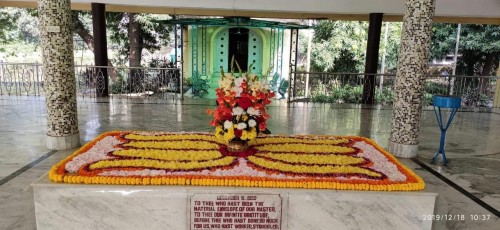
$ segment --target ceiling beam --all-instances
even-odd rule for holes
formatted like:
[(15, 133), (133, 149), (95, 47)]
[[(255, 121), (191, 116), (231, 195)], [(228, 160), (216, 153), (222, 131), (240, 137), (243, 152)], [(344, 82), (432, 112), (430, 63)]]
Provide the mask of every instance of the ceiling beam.
[[(369, 14), (349, 14), (327, 13), (311, 13), (268, 11), (237, 10), (217, 9), (181, 8), (161, 7), (136, 6), (124, 5), (106, 5), (106, 11), (111, 12), (121, 12), (144, 13), (180, 15), (214, 16), (235, 16), (259, 18), (299, 19), (319, 19), (357, 21), (368, 21)], [(480, 17), (468, 17), (446, 16), (435, 16), (434, 22), (445, 23), (483, 24), (491, 24), (500, 25), (500, 17), (496, 18)], [(0, 7), (36, 8), (37, 8), (37, 3), (28, 1), (0, 1)], [(90, 4), (86, 3), (72, 3), (71, 6), (73, 10), (85, 10), (90, 11)], [(385, 14), (383, 18), (384, 21), (391, 21), (393, 22), (402, 21), (402, 15), (391, 15)]]

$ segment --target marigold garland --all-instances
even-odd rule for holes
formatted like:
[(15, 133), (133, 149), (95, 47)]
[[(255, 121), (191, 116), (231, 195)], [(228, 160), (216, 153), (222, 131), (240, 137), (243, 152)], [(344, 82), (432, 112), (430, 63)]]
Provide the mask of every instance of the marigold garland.
[(321, 144), (317, 145), (313, 145), (293, 143), (286, 143), (279, 145), (265, 145), (257, 146), (256, 148), (261, 151), (281, 152), (284, 148), (289, 150), (291, 152), (315, 153), (328, 152), (332, 152), (340, 154), (345, 153), (352, 153), (355, 151), (353, 148), (349, 147), (329, 145)]
[(219, 144), (201, 140), (199, 141), (169, 141), (165, 142), (155, 141), (132, 141), (128, 143), (127, 143), (123, 145), (127, 147), (144, 148), (168, 149), (189, 149), (210, 150), (217, 149), (219, 145)]
[(310, 138), (305, 138), (302, 136), (289, 137), (275, 136), (270, 136), (270, 137), (256, 140), (258, 141), (255, 142), (260, 145), (260, 144), (287, 143), (292, 143), (313, 144), (329, 144), (334, 145), (341, 144), (345, 144), (349, 143), (349, 139), (344, 138), (326, 139), (319, 139), (308, 137)]
[(224, 158), (209, 160), (211, 161), (192, 161), (188, 162), (176, 161), (168, 161), (166, 162), (158, 160), (137, 159), (125, 160), (105, 160), (94, 163), (89, 166), (90, 169), (96, 169), (116, 167), (144, 167), (158, 169), (188, 170), (197, 169), (202, 169), (210, 167), (219, 166), (223, 166), (231, 164), (235, 159), (235, 157), (222, 157)]
[(119, 156), (136, 157), (152, 159), (164, 160), (171, 161), (196, 161), (209, 160), (216, 159), (222, 157), (221, 151), (204, 151), (182, 150), (170, 150), (148, 149), (128, 149), (124, 150), (118, 150), (113, 152), (113, 155)]
[(129, 140), (148, 141), (156, 141), (177, 140), (194, 140), (201, 141), (199, 140), (215, 142), (218, 140), (211, 134), (201, 133), (194, 134), (174, 133), (159, 132), (152, 135), (141, 135), (134, 133), (130, 133), (124, 136), (125, 138)]
[[(215, 136), (207, 133), (125, 132), (115, 131), (102, 134), (51, 168), (49, 178), (55, 182), (97, 184), (160, 185), (242, 186), (288, 188), (309, 188), (388, 191), (410, 191), (423, 189), (425, 185), (422, 179), (371, 140), (366, 138), (349, 136), (345, 137), (325, 136), (276, 136), (257, 138), (253, 143), (258, 152), (247, 155), (235, 156), (222, 156), (219, 151), (220, 145)], [(83, 154), (98, 154), (84, 159), (95, 159), (95, 162), (89, 162), (74, 172), (67, 171), (65, 166), (77, 156)], [(106, 152), (99, 153), (98, 149), (92, 149), (102, 140), (111, 137), (121, 142), (110, 155)], [(389, 163), (392, 167), (384, 167)], [(126, 176), (134, 172), (134, 176)], [(345, 177), (341, 180), (338, 176)]]
[(359, 174), (363, 174), (374, 177), (382, 177), (381, 173), (377, 173), (363, 168), (350, 166), (346, 165), (335, 166), (327, 165), (314, 165), (310, 166), (306, 165), (297, 165), (289, 164), (282, 162), (275, 162), (269, 161), (258, 157), (252, 156), (247, 157), (251, 160), (251, 162), (265, 168), (279, 169), (280, 171), (287, 172), (306, 174)]
[(288, 153), (267, 153), (257, 153), (256, 156), (266, 157), (269, 158), (286, 162), (291, 163), (317, 164), (322, 165), (350, 165), (359, 164), (365, 161), (365, 159), (357, 157), (340, 155), (317, 155), (313, 157), (307, 157), (302, 154), (300, 155)]

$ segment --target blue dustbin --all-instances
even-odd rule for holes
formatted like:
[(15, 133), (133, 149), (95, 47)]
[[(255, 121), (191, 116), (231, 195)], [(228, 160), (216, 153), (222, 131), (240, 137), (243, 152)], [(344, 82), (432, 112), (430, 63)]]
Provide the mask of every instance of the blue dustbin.
[[(433, 98), (433, 104), (434, 110), (438, 123), (439, 127), (441, 131), (440, 146), (438, 151), (432, 159), (432, 163), (434, 164), (438, 158), (439, 154), (442, 154), (443, 158), (444, 165), (446, 166), (449, 161), (446, 157), (444, 148), (445, 146), (445, 140), (446, 132), (450, 125), (456, 113), (461, 106), (461, 97), (442, 96), (436, 95)], [(446, 125), (443, 124), (443, 119), (441, 111), (442, 108), (447, 108), (451, 110), (450, 116), (448, 118)]]

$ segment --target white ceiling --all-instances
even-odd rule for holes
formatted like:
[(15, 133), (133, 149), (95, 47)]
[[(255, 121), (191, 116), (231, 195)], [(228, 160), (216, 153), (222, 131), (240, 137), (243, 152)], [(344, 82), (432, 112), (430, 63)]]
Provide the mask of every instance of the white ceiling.
[[(286, 12), (319, 13), (352, 14), (382, 13), (403, 15), (405, 0), (164, 0), (143, 0), (139, 1), (135, 0), (75, 0), (71, 2), (99, 2), (108, 4), (127, 5), (158, 6), (180, 8), (189, 8), (251, 10), (273, 11)], [(500, 0), (436, 0), (436, 16), (487, 17), (500, 18)]]
[[(325, 14), (357, 14), (380, 13), (391, 15), (403, 15), (405, 0), (73, 0), (72, 3), (89, 3), (96, 2), (108, 4), (127, 6), (143, 6), (179, 9), (218, 10), (250, 11), (292, 13)], [(500, 19), (500, 0), (436, 0), (436, 16), (451, 17), (469, 17), (492, 18)], [(25, 2), (34, 4), (37, 0), (0, 0), (0, 6), (10, 2)]]

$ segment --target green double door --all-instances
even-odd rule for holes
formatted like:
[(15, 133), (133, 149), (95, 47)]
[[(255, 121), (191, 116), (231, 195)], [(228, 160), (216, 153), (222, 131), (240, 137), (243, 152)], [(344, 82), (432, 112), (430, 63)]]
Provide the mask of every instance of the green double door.
[[(210, 85), (209, 94), (205, 97), (210, 98), (216, 98), (214, 89), (218, 87), (218, 82), (220, 79), (220, 69), (223, 68), (225, 73), (230, 71), (231, 59), (233, 56), (240, 66), (243, 72), (249, 71), (254, 74), (261, 75), (262, 73), (262, 62), (263, 58), (262, 47), (263, 45), (261, 39), (255, 31), (251, 29), (240, 27), (236, 27), (234, 28), (230, 28), (224, 29), (217, 34), (213, 46), (213, 72)], [(234, 67), (237, 72), (236, 65), (235, 67)], [(252, 65), (251, 69), (248, 68)]]
[(228, 28), (221, 31), (216, 36), (215, 40), (213, 72), (219, 74), (221, 66), (225, 72), (230, 71), (230, 62), (233, 55), (243, 71), (248, 71), (248, 67), (252, 65), (251, 73), (258, 74), (262, 74), (262, 42), (258, 35), (254, 31), (247, 28), (238, 27), (234, 28)]

